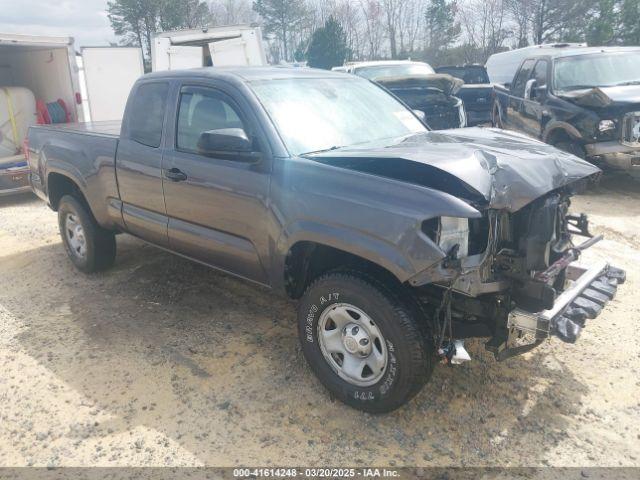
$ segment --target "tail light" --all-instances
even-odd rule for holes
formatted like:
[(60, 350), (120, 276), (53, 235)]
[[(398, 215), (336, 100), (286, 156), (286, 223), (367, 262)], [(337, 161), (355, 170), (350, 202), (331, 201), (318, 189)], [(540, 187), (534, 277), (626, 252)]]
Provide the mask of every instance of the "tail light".
[(29, 142), (27, 137), (26, 139), (26, 136), (23, 142), (23, 153), (27, 162), (29, 162), (30, 158)]

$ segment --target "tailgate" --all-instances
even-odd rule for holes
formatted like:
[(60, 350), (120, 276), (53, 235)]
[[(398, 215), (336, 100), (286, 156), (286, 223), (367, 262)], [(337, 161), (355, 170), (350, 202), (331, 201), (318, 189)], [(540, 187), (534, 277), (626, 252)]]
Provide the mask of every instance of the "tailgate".
[(491, 108), (493, 96), (493, 87), (489, 85), (464, 85), (458, 92), (456, 96), (462, 99), (467, 111), (479, 111), (490, 110)]

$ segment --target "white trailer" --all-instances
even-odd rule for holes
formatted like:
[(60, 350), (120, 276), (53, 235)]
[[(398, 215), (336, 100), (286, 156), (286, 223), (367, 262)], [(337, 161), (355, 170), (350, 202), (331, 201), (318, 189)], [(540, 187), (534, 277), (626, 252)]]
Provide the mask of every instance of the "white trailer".
[(83, 111), (82, 104), (84, 86), (80, 75), (82, 64), (78, 61), (72, 37), (59, 37), (7, 34), (0, 33), (0, 87), (23, 87), (32, 91), (36, 99), (49, 104), (61, 98), (70, 112), (71, 121), (106, 120), (116, 120), (121, 118), (128, 93), (135, 80), (144, 73), (141, 50), (137, 48), (111, 47), (82, 48), (82, 56), (87, 92), (88, 109), (91, 113), (90, 120)]
[(27, 172), (23, 149), (23, 142), (29, 127), (37, 123), (60, 123), (108, 120), (118, 120), (122, 118), (128, 94), (135, 80), (144, 73), (141, 50), (136, 48), (109, 47), (105, 48), (83, 48), (81, 57), (75, 50), (73, 38), (0, 33), (0, 195), (28, 189)]
[(235, 26), (211, 27), (198, 30), (188, 30), (164, 32), (156, 34), (152, 41), (152, 50), (151, 55), (153, 71), (160, 71), (209, 66), (228, 66), (267, 65), (267, 61), (260, 28), (249, 25), (233, 25)]

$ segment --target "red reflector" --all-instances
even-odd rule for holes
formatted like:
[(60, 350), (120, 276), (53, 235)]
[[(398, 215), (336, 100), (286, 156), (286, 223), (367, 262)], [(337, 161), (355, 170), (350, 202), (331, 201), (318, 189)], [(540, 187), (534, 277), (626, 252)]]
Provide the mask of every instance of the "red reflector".
[(24, 141), (23, 142), (23, 152), (26, 160), (29, 161), (30, 157), (29, 145), (28, 138), (25, 137)]
[(75, 94), (75, 99), (77, 104), (82, 104), (82, 98), (81, 93), (77, 92)]

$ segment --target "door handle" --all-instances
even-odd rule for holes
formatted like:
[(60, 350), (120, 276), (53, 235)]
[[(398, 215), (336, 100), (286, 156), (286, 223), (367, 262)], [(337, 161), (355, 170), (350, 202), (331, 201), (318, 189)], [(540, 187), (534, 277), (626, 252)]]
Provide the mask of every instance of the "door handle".
[(187, 180), (187, 175), (183, 172), (177, 168), (172, 168), (170, 169), (165, 171), (165, 176), (166, 178), (175, 182), (178, 182)]

